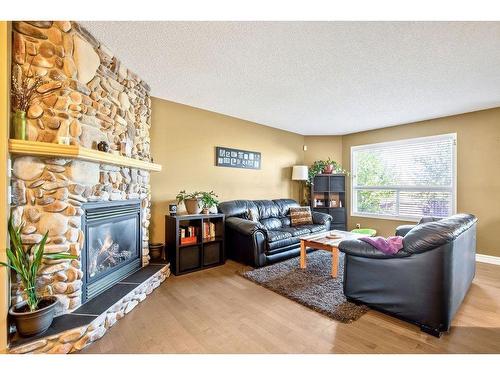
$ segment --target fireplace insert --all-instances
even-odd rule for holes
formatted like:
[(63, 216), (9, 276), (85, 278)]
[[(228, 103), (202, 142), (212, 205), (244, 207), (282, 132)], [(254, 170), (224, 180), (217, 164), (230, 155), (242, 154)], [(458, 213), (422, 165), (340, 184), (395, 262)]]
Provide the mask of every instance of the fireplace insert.
[(129, 200), (125, 201), (114, 201), (90, 203), (83, 204), (84, 212), (82, 225), (85, 237), (84, 246), (82, 250), (82, 269), (84, 273), (83, 284), (82, 303), (98, 295), (129, 275), (141, 267), (142, 252), (141, 219), (141, 211), (140, 200)]

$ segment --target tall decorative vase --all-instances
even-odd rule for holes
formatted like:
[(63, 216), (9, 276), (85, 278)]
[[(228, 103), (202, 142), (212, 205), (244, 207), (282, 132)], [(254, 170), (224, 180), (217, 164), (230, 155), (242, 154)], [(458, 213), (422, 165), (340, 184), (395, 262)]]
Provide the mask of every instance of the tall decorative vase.
[(26, 112), (19, 110), (18, 110), (14, 113), (12, 121), (14, 132), (14, 138), (17, 139), (21, 140), (25, 140), (27, 139), (26, 130)]

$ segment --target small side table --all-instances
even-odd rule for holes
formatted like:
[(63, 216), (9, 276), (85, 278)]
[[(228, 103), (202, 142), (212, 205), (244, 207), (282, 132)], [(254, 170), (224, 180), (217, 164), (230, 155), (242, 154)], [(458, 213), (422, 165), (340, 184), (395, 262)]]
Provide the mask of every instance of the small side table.
[[(180, 275), (216, 266), (224, 264), (226, 260), (225, 249), (225, 214), (199, 214), (197, 215), (187, 215), (165, 216), (165, 245), (172, 271), (174, 275)], [(181, 229), (190, 227), (195, 229), (196, 242), (182, 244), (180, 235)], [(214, 236), (204, 236), (206, 225), (212, 225), (214, 229)]]

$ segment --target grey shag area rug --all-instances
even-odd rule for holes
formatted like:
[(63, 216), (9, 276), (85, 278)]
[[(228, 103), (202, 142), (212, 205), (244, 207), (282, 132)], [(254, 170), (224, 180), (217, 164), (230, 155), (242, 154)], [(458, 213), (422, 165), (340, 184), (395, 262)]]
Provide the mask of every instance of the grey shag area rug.
[(343, 254), (340, 253), (338, 278), (331, 278), (331, 252), (318, 250), (307, 254), (307, 269), (299, 269), (299, 257), (294, 258), (261, 268), (239, 273), (245, 278), (329, 317), (344, 323), (349, 323), (358, 319), (369, 309), (365, 306), (359, 306), (346, 300), (343, 290), (342, 280), (344, 269)]

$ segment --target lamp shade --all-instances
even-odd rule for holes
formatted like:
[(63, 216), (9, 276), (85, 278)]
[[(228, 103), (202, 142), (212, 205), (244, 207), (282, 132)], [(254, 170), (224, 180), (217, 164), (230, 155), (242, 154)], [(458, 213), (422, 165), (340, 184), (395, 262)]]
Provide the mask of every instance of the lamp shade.
[(300, 181), (308, 180), (308, 168), (307, 166), (299, 165), (295, 165), (297, 166), (293, 166), (292, 173), (292, 180), (302, 180)]

